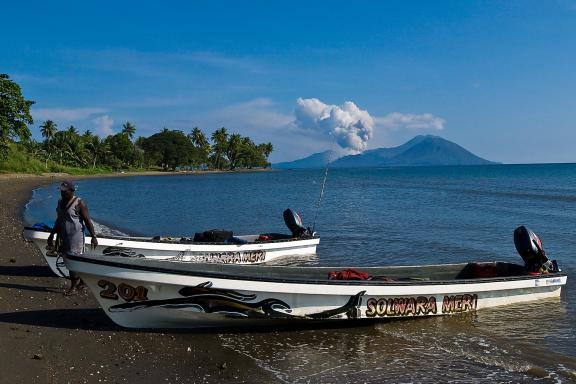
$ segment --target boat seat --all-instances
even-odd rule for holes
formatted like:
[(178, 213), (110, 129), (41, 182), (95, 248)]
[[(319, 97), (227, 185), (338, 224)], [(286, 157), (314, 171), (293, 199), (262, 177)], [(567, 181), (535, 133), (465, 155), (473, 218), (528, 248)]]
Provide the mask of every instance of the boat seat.
[(282, 240), (291, 239), (294, 237), (293, 236), (285, 234), (277, 233), (263, 233), (265, 234), (260, 234), (260, 237), (255, 241), (263, 241), (278, 240)]
[(505, 277), (527, 275), (527, 270), (523, 267), (516, 264), (497, 262), (493, 262), (479, 263), (473, 262), (468, 264), (457, 274), (456, 279), (471, 279), (484, 278)]

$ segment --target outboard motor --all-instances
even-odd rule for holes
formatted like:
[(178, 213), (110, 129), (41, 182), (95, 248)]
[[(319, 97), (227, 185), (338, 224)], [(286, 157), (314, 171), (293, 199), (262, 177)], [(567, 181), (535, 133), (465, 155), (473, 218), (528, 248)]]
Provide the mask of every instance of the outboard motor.
[(525, 262), (525, 265), (529, 272), (534, 272), (538, 273), (543, 272), (558, 272), (559, 270), (555, 260), (549, 260), (546, 256), (540, 238), (531, 230), (524, 226), (520, 226), (514, 230), (514, 243), (517, 251)]
[(298, 238), (306, 236), (313, 236), (309, 228), (305, 228), (302, 220), (298, 213), (289, 209), (287, 209), (283, 212), (283, 216), (285, 223), (290, 230), (293, 237)]

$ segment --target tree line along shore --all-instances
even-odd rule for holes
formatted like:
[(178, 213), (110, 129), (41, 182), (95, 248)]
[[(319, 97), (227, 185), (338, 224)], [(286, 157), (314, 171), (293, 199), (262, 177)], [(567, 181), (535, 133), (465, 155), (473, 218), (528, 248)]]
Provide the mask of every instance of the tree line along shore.
[(136, 137), (136, 125), (129, 121), (123, 123), (121, 132), (102, 138), (88, 129), (81, 133), (73, 124), (62, 130), (54, 120), (46, 120), (40, 125), (41, 141), (34, 140), (29, 125), (35, 124), (29, 109), (35, 102), (24, 98), (20, 86), (5, 74), (0, 74), (0, 173), (66, 173), (75, 175), (108, 173), (121, 171), (128, 172), (163, 171), (218, 171), (252, 169), (262, 169), (270, 167), (268, 159), (273, 150), (273, 145), (269, 143), (255, 144), (251, 138), (229, 132), (224, 126), (208, 135), (198, 127), (193, 127), (188, 134), (180, 130), (173, 130), (166, 128), (148, 137)]

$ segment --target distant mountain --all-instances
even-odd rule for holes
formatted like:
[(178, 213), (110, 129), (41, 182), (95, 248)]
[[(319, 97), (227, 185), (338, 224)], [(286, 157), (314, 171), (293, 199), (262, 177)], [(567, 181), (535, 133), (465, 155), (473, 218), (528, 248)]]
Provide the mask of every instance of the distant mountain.
[(372, 150), (368, 150), (356, 155), (350, 155), (342, 157), (332, 163), (332, 166), (339, 167), (369, 167), (378, 166), (389, 161), (395, 157), (400, 155), (414, 146), (417, 145), (426, 140), (427, 136), (420, 135), (397, 147), (385, 148), (380, 148)]
[(337, 155), (332, 151), (328, 150), (323, 152), (314, 154), (304, 158), (297, 160), (289, 162), (285, 162), (273, 164), (273, 168), (286, 169), (313, 168), (322, 168), (326, 166), (329, 162), (337, 158)]
[[(403, 166), (450, 165), (472, 165), (497, 164), (476, 156), (462, 147), (450, 141), (437, 136), (429, 135), (420, 135), (397, 147), (368, 150), (360, 154), (341, 157), (332, 163), (330, 167), (339, 167), (343, 168), (358, 167)], [(327, 166), (330, 156), (330, 150), (322, 153), (318, 153), (296, 161), (274, 164), (272, 168), (319, 168)]]

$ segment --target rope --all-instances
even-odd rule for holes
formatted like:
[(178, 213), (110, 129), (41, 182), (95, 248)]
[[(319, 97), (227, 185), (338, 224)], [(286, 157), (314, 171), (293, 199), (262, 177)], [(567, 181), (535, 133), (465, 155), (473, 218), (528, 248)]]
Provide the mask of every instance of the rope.
[(329, 167), (332, 162), (332, 160), (335, 150), (334, 152), (334, 147), (336, 140), (336, 136), (334, 136), (331, 147), (328, 160), (324, 174), (324, 177), (320, 194), (317, 204), (316, 211), (313, 222), (312, 230), (312, 234), (314, 233), (316, 221), (318, 216), (321, 202), (323, 198), (326, 183), (328, 174)]

